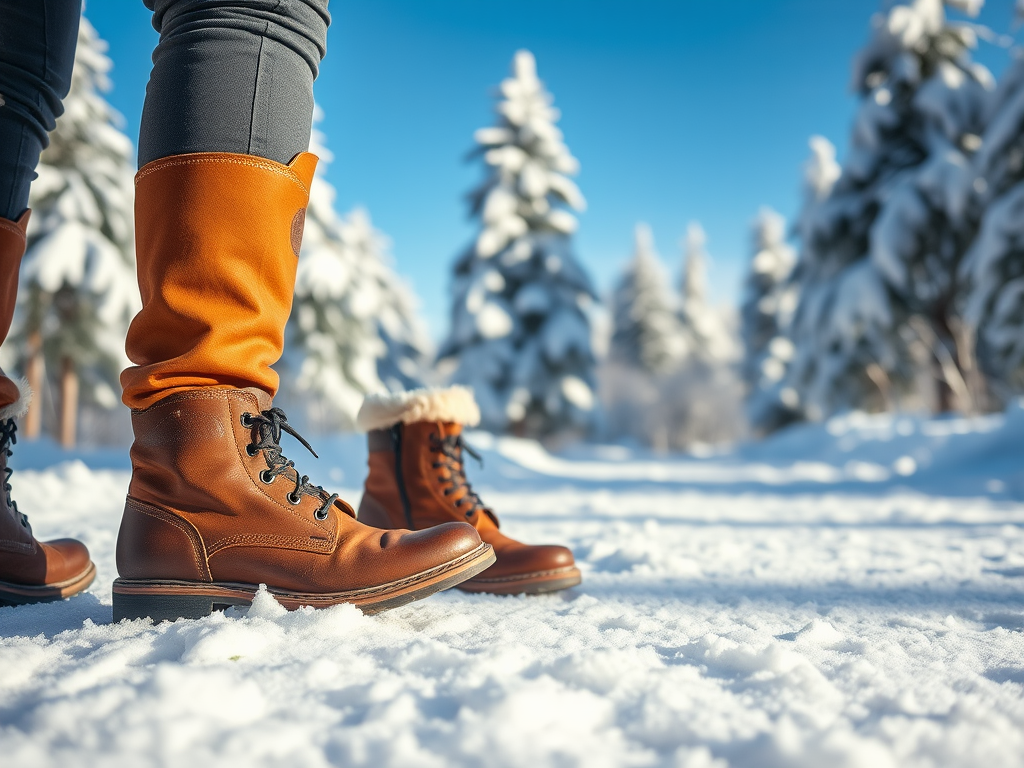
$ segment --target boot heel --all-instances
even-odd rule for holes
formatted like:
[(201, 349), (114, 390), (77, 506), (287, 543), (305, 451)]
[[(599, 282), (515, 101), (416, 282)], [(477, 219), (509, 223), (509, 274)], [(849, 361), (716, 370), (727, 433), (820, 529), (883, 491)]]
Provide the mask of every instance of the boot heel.
[(214, 598), (194, 595), (168, 595), (122, 594), (113, 592), (113, 622), (117, 623), (123, 619), (135, 620), (141, 618), (150, 618), (155, 624), (164, 621), (174, 621), (181, 618), (196, 619), (211, 615), (214, 609)]

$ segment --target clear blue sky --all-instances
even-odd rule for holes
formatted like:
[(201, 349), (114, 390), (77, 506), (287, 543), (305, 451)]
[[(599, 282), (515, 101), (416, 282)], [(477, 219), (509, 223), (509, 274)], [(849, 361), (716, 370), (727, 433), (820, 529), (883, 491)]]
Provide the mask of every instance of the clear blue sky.
[[(392, 237), (397, 268), (411, 280), (421, 299), (421, 312), (435, 338), (447, 331), (449, 266), (475, 232), (466, 215), (464, 195), (480, 177), (480, 169), (463, 161), (475, 129), (493, 122), (494, 87), (506, 76), (515, 50), (530, 48), (563, 116), (561, 127), (583, 170), (577, 180), (588, 201), (575, 245), (602, 292), (608, 289), (630, 253), (634, 223), (650, 222), (662, 257), (676, 279), (680, 264), (679, 241), (689, 220), (699, 220), (709, 234), (711, 296), (718, 302), (735, 302), (748, 257), (748, 226), (760, 206), (771, 205), (789, 218), (800, 208), (800, 173), (810, 134), (823, 133), (843, 151), (856, 104), (848, 88), (851, 58), (867, 37), (870, 17), (881, 5), (872, 0), (335, 0), (326, 58), (315, 91), (326, 116), (322, 126), (335, 159), (326, 175), (337, 188), (339, 211), (360, 204), (368, 208), (376, 225)], [(136, 137), (155, 35), (141, 0), (88, 0), (86, 14), (110, 44), (115, 87), (109, 99), (125, 115), (129, 136)], [(980, 20), (1002, 33), (1010, 28), (1013, 0), (988, 0)], [(998, 73), (1008, 59), (1005, 50), (985, 44), (978, 57)]]

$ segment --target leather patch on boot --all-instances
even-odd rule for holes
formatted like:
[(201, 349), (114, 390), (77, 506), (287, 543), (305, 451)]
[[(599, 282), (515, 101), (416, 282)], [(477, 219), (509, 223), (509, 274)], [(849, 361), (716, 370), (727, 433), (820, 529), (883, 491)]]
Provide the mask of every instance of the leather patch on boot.
[(298, 210), (293, 218), (291, 225), (290, 241), (293, 252), (298, 258), (300, 251), (304, 228), (304, 224), (306, 209), (304, 208)]

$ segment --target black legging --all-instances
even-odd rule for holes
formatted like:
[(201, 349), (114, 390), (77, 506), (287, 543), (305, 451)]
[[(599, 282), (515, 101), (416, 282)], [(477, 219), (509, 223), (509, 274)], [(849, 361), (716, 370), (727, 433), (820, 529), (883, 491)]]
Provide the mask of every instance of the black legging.
[[(313, 106), (312, 84), (327, 46), (328, 0), (145, 0), (160, 34), (142, 116), (139, 144), (139, 166), (163, 157), (193, 152), (214, 151), (250, 154), (285, 163), (308, 148)], [(81, 6), (78, 0), (0, 0), (0, 141), (0, 218), (15, 219), (27, 208), (29, 187), (39, 155), (62, 109), (61, 100), (68, 92)]]

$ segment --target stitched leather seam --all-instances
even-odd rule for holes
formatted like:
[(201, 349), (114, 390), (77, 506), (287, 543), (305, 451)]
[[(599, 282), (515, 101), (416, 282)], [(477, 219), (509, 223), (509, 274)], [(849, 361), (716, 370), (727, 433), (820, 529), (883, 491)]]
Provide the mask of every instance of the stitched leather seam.
[(37, 546), (35, 542), (29, 543), (20, 542), (9, 540), (4, 541), (0, 541), (0, 551), (5, 551), (15, 553), (25, 552), (26, 553), (31, 553), (35, 552)]
[(11, 232), (20, 238), (24, 238), (25, 234), (17, 224), (4, 219), (0, 219), (0, 228)]
[(177, 402), (183, 400), (196, 400), (209, 399), (213, 397), (227, 399), (227, 393), (240, 393), (240, 390), (226, 387), (202, 387), (174, 393), (143, 409), (132, 409), (134, 413), (146, 413), (162, 407), (171, 407)]
[(308, 196), (309, 190), (292, 172), (284, 170), (279, 166), (266, 163), (256, 162), (257, 158), (247, 159), (219, 157), (200, 157), (198, 158), (185, 158), (160, 162), (158, 166), (141, 170), (136, 174), (135, 181), (136, 187), (145, 178), (150, 175), (166, 168), (188, 165), (226, 164), (244, 166), (269, 171), (288, 180), (300, 189)]
[(265, 534), (243, 534), (219, 540), (209, 547), (208, 551), (211, 556), (221, 550), (235, 546), (254, 545), (261, 545), (269, 547), (280, 547), (285, 548), (290, 545), (297, 549), (304, 551), (315, 550), (325, 552), (333, 551), (328, 540), (319, 545), (314, 539), (298, 537), (282, 537)]
[(138, 512), (159, 520), (169, 523), (185, 533), (193, 545), (193, 556), (197, 569), (201, 576), (213, 580), (208, 567), (200, 556), (199, 552), (204, 549), (202, 540), (195, 528), (181, 518), (168, 511), (145, 503), (128, 496), (127, 503)]

